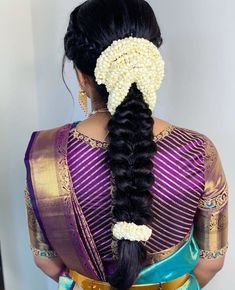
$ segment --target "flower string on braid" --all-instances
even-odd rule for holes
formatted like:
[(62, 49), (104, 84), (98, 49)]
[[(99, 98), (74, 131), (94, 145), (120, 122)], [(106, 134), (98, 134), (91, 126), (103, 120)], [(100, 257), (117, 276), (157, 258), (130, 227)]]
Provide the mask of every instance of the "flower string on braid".
[(132, 222), (129, 223), (124, 221), (122, 222), (116, 222), (112, 230), (114, 237), (116, 237), (118, 239), (126, 239), (132, 241), (147, 241), (150, 237), (152, 233), (152, 229), (145, 225), (138, 225)]
[(99, 85), (104, 83), (109, 93), (109, 95), (107, 106), (109, 111), (113, 115), (117, 106), (122, 102), (128, 93), (129, 89), (134, 82), (136, 82), (138, 88), (143, 94), (144, 101), (149, 104), (149, 108), (153, 110), (155, 106), (157, 97), (155, 92), (159, 89), (164, 76), (164, 62), (158, 48), (153, 43), (146, 39), (134, 37), (130, 36), (122, 39), (114, 40), (111, 45), (104, 50), (96, 61), (95, 75), (96, 81)]

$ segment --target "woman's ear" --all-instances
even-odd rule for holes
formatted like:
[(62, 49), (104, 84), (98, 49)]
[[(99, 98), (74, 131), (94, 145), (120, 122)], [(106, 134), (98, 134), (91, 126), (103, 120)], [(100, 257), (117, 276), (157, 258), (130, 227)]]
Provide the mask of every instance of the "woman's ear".
[(79, 85), (83, 90), (84, 86), (84, 78), (80, 70), (75, 66), (74, 66), (78, 82), (79, 82)]
[(81, 88), (81, 89), (85, 90), (89, 82), (89, 80), (87, 76), (83, 73), (75, 66), (74, 66), (76, 73), (77, 78), (79, 83), (79, 85)]

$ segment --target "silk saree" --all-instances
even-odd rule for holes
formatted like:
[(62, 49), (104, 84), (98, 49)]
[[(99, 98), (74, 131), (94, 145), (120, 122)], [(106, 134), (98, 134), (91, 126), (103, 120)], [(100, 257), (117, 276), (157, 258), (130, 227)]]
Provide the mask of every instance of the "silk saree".
[[(105, 281), (115, 267), (115, 261), (112, 255), (115, 243), (112, 239), (109, 229), (111, 221), (110, 210), (110, 194), (112, 187), (110, 175), (105, 165), (105, 155), (107, 144), (89, 137), (76, 130), (77, 122), (51, 129), (33, 132), (25, 153), (26, 179), (25, 195), (31, 247), (33, 254), (51, 258), (58, 256), (62, 259), (67, 269), (71, 269), (96, 280)], [(218, 153), (212, 141), (206, 136), (195, 131), (171, 125), (154, 139), (158, 145), (158, 152), (153, 160), (157, 165), (155, 174), (158, 178), (152, 189), (154, 196), (153, 205), (156, 209), (153, 227), (153, 239), (146, 243), (148, 251), (149, 265), (142, 270), (137, 279), (136, 284), (158, 283), (168, 281), (180, 276), (185, 273), (190, 273), (190, 279), (180, 289), (200, 289), (193, 272), (199, 258), (212, 259), (225, 254), (228, 246), (227, 241), (227, 224), (228, 190), (226, 179)], [(70, 277), (64, 275), (60, 277), (59, 290), (72, 289), (78, 287)]]

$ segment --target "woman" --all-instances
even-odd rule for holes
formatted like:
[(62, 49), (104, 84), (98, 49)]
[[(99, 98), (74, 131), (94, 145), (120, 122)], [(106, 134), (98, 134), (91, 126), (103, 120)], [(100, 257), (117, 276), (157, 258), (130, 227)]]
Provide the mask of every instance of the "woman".
[(227, 245), (227, 223), (228, 187), (220, 159), (214, 144), (207, 136), (199, 132), (177, 126), (153, 116), (152, 112), (156, 102), (156, 90), (159, 88), (164, 75), (164, 62), (159, 51), (162, 41), (161, 33), (153, 11), (149, 4), (143, 0), (90, 0), (76, 7), (71, 14), (67, 32), (64, 39), (66, 57), (73, 63), (81, 89), (79, 101), (87, 113), (87, 96), (91, 98), (92, 111), (86, 120), (67, 124), (59, 127), (32, 133), (25, 155), (27, 178), (25, 191), (31, 246), (36, 264), (49, 276), (59, 283), (59, 289), (173, 289), (199, 289), (205, 286), (223, 266)]

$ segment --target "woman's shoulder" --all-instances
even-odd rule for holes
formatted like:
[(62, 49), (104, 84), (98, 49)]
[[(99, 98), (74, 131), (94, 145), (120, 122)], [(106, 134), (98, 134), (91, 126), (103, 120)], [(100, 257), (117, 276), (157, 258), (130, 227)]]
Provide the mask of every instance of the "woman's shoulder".
[(62, 130), (63, 129), (70, 128), (72, 127), (74, 123), (65, 123), (55, 126), (51, 127), (53, 126), (42, 127), (44, 128), (36, 129), (34, 132), (33, 130), (31, 134), (40, 133), (50, 133), (54, 131)]
[(175, 134), (182, 137), (183, 138), (197, 139), (202, 141), (203, 142), (212, 142), (211, 138), (205, 133), (199, 130), (190, 128), (186, 126), (177, 125), (177, 124), (170, 122), (166, 120), (154, 117), (154, 127), (153, 132), (154, 130), (154, 135), (156, 135), (163, 130), (168, 128), (169, 127), (173, 127)]
[(185, 126), (177, 125), (172, 125), (174, 126), (176, 131), (183, 136), (202, 141), (205, 144), (209, 143), (213, 143), (213, 141), (211, 137), (206, 133), (200, 130), (190, 128)]
[(187, 141), (193, 141), (191, 142), (198, 145), (195, 146), (199, 147), (198, 146), (202, 148), (204, 152), (206, 162), (208, 163), (210, 160), (210, 164), (214, 160), (219, 156), (219, 151), (217, 148), (216, 141), (209, 134), (205, 133), (200, 130), (190, 128), (182, 126), (174, 125), (175, 128), (174, 131), (176, 135), (181, 136), (181, 138), (186, 140)]
[[(202, 131), (182, 126), (178, 126), (174, 125), (175, 129), (173, 130), (176, 135), (177, 140), (184, 140), (179, 144), (186, 144), (186, 145), (190, 144), (190, 148), (199, 154), (203, 152), (203, 156), (205, 171), (205, 175), (207, 175), (215, 165), (217, 163), (217, 167), (218, 171), (216, 172), (221, 172), (221, 167), (222, 167), (220, 159), (220, 152), (216, 143), (213, 138), (206, 133), (202, 132)], [(187, 148), (187, 146), (184, 147)]]
[(66, 140), (67, 136), (69, 133), (73, 125), (73, 123), (66, 123), (57, 126), (51, 127), (45, 127), (41, 129), (37, 129), (31, 132), (29, 135), (28, 142), (27, 140), (25, 155), (25, 159), (28, 159), (32, 150), (33, 149), (42, 152), (47, 148), (51, 147), (52, 145), (54, 146), (56, 140), (62, 140), (62, 139)]

